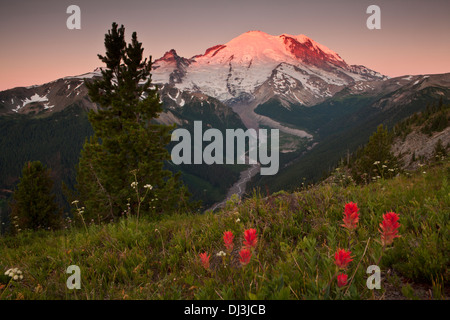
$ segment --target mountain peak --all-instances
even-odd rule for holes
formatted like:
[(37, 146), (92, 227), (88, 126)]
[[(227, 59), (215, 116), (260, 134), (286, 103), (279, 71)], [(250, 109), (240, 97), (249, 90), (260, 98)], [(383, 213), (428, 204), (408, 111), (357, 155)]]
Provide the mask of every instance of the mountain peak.
[(167, 51), (161, 58), (156, 60), (155, 62), (157, 61), (161, 61), (161, 60), (169, 62), (170, 61), (176, 61), (178, 57), (179, 58), (180, 58), (177, 53), (175, 49), (170, 49), (172, 50)]
[(197, 55), (189, 59), (179, 57), (174, 50), (170, 50), (160, 59), (156, 60), (152, 71), (154, 81), (158, 83), (170, 83), (176, 85), (179, 90), (186, 90), (199, 91), (214, 97), (222, 101), (241, 101), (255, 98), (259, 93), (264, 91), (264, 98), (276, 94), (288, 97), (287, 99), (307, 105), (311, 105), (326, 97), (330, 97), (343, 86), (353, 82), (380, 78), (378, 73), (349, 66), (337, 53), (303, 34), (295, 35), (286, 34), (274, 35), (258, 30), (252, 30), (237, 36), (226, 43), (213, 46), (205, 50), (204, 54)]
[(245, 33), (250, 34), (252, 33), (259, 34), (257, 33), (261, 34), (266, 34), (266, 33), (260, 30), (250, 30)]
[[(283, 34), (278, 36), (271, 35), (259, 30), (252, 30), (235, 37), (226, 44), (214, 46), (206, 50), (204, 55), (194, 57), (200, 60), (207, 58), (209, 64), (221, 64), (227, 61), (232, 57), (235, 62), (249, 63), (250, 60), (254, 63), (279, 63), (284, 62), (297, 64), (302, 63), (309, 65), (313, 65), (320, 67), (327, 63), (341, 67), (348, 66), (345, 62), (337, 53), (302, 34), (296, 36), (287, 34)], [(209, 61), (212, 57), (214, 61)]]

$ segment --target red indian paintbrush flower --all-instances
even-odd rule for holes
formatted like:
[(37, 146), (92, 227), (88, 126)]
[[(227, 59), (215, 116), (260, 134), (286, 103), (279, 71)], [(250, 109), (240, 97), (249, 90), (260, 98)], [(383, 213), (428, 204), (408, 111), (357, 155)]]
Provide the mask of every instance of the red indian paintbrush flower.
[(230, 231), (225, 231), (223, 235), (223, 238), (225, 246), (228, 251), (232, 251), (233, 249), (233, 242), (234, 236), (232, 232)]
[(358, 215), (359, 208), (358, 208), (356, 203), (350, 202), (345, 205), (343, 222), (345, 223), (340, 226), (342, 226), (350, 230), (356, 229), (358, 221), (359, 221), (359, 213)]
[(345, 274), (339, 274), (337, 277), (337, 283), (338, 287), (342, 287), (346, 285), (347, 284), (348, 276)]
[(347, 268), (348, 264), (354, 259), (351, 259), (351, 251), (347, 251), (344, 249), (339, 249), (335, 254), (335, 263), (339, 268), (343, 269)]
[(240, 257), (239, 259), (242, 265), (247, 265), (249, 263), (252, 256), (252, 254), (250, 250), (246, 248), (243, 248), (239, 253)]
[(207, 255), (206, 251), (205, 253), (200, 253), (199, 256), (201, 260), (202, 265), (205, 269), (209, 269), (210, 264), (209, 259), (210, 259), (210, 255)]
[(245, 230), (244, 235), (245, 240), (244, 242), (244, 246), (248, 248), (255, 248), (257, 244), (257, 234), (255, 229), (247, 229), (249, 230)]
[(400, 237), (397, 233), (398, 233), (398, 229), (400, 226), (399, 222), (398, 224), (399, 216), (399, 215), (394, 212), (387, 212), (387, 213), (383, 215), (383, 219), (382, 223), (379, 224), (380, 228), (379, 230), (381, 234), (381, 239), (383, 246), (391, 244), (395, 238)]

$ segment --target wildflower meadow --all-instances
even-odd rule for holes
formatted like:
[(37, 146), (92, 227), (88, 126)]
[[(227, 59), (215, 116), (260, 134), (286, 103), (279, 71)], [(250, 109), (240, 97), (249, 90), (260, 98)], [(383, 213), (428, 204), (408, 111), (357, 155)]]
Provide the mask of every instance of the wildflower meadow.
[[(73, 223), (64, 230), (27, 232), (23, 230), (15, 236), (0, 238), (0, 295), (1, 299), (89, 299), (212, 300), (333, 300), (447, 299), (448, 295), (448, 269), (450, 194), (448, 180), (449, 162), (410, 175), (401, 175), (389, 180), (380, 179), (367, 185), (349, 185), (345, 187), (331, 184), (323, 184), (289, 193), (284, 191), (267, 196), (257, 192), (245, 199), (232, 198), (222, 210), (197, 214), (181, 212), (153, 217), (124, 214), (118, 222), (98, 224), (83, 219), (83, 209), (75, 202), (77, 223)], [(80, 289), (69, 289), (66, 284), (70, 275), (67, 270), (70, 265), (79, 267)], [(146, 193), (152, 189), (149, 185), (139, 197), (141, 201), (151, 202)]]

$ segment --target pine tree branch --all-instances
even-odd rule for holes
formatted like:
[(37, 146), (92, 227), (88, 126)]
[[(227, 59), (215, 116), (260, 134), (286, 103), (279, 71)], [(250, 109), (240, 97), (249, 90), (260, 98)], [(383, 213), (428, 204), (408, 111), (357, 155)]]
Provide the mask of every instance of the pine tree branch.
[(89, 161), (89, 166), (91, 170), (91, 172), (95, 178), (97, 183), (108, 199), (110, 210), (110, 214), (111, 218), (114, 218), (112, 200), (110, 195), (103, 186), (100, 181), (93, 167), (91, 160), (89, 158), (88, 163)]

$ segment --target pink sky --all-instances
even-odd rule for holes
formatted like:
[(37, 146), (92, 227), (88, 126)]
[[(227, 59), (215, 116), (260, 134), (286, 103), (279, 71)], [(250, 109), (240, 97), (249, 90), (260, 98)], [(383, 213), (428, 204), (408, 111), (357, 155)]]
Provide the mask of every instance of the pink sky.
[[(67, 30), (66, 25), (67, 15), (66, 8), (75, 2), (64, 0), (30, 1), (18, 0), (0, 4), (0, 32), (2, 44), (0, 52), (0, 90), (49, 82), (65, 76), (76, 75), (88, 72), (103, 64), (97, 59), (97, 54), (104, 54), (104, 35), (114, 21), (125, 26), (128, 39), (133, 31), (137, 31), (138, 37), (143, 44), (146, 55), (152, 55), (154, 61), (173, 47), (180, 55), (188, 58), (204, 52), (207, 48), (217, 44), (222, 44), (249, 30), (260, 30), (273, 35), (288, 34), (304, 34), (335, 51), (349, 64), (361, 64), (392, 77), (410, 74), (430, 74), (450, 72), (450, 1), (444, 0), (414, 1), (318, 0), (314, 1), (266, 0), (227, 1), (199, 0), (151, 3), (143, 0), (115, 1), (98, 0), (94, 1), (81, 0), (77, 2), (81, 9), (81, 30)], [(381, 7), (382, 30), (368, 30), (366, 26), (366, 7), (376, 3)]]

